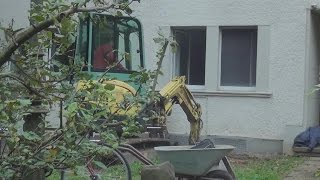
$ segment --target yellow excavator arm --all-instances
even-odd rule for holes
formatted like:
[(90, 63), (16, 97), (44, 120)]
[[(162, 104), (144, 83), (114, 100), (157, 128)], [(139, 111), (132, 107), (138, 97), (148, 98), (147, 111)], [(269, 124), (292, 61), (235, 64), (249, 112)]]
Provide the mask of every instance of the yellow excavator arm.
[(200, 132), (202, 125), (201, 114), (202, 116), (201, 106), (195, 101), (193, 96), (186, 86), (185, 81), (186, 79), (183, 75), (172, 80), (159, 92), (162, 98), (161, 98), (163, 102), (162, 103), (164, 107), (165, 114), (167, 115), (171, 113), (173, 105), (175, 104), (179, 104), (185, 113), (190, 124), (190, 128), (189, 141), (190, 144), (193, 144), (199, 140)]
[[(185, 113), (190, 124), (189, 144), (194, 144), (199, 140), (200, 132), (202, 125), (201, 115), (202, 113), (200, 104), (195, 101), (193, 96), (186, 86), (185, 82), (186, 78), (184, 76), (180, 76), (170, 81), (159, 93), (160, 97), (160, 101), (154, 102), (154, 106), (149, 110), (154, 110), (159, 113), (151, 119), (151, 124), (147, 124), (146, 129), (151, 133), (151, 137), (153, 134), (163, 136), (164, 130), (166, 130), (166, 117), (171, 113), (172, 109), (175, 104), (179, 104)], [(123, 101), (123, 95), (128, 93), (133, 95), (137, 93), (131, 86), (124, 82), (115, 80), (102, 82), (105, 84), (110, 84), (115, 85), (114, 94), (118, 102)], [(112, 102), (114, 103), (109, 103), (111, 110), (117, 112), (117, 114), (134, 116), (142, 112), (141, 107), (133, 107), (128, 111), (118, 111), (116, 107), (116, 103)], [(87, 86), (90, 86), (90, 83), (86, 81), (79, 81), (77, 89), (86, 89)], [(150, 106), (147, 106), (146, 109), (150, 109)]]

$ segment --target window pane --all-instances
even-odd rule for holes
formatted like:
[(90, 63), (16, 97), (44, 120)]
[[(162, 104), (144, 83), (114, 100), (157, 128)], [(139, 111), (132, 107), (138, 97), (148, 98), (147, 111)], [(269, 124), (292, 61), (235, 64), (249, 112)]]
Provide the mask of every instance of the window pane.
[(125, 52), (126, 52), (125, 47), (125, 34), (121, 33), (119, 33), (117, 44), (117, 59), (121, 60), (120, 61), (120, 63), (122, 67), (126, 67)]
[(257, 28), (253, 29), (222, 29), (221, 59), (221, 86), (237, 86), (252, 87), (256, 85), (256, 70), (257, 48)]
[(190, 46), (190, 63), (189, 80), (189, 84), (198, 85), (204, 85), (205, 83), (205, 65), (206, 41), (206, 35), (205, 30), (191, 30), (190, 33), (190, 39), (191, 37)]
[(93, 25), (92, 42), (92, 47), (93, 51), (92, 58), (92, 71), (103, 71), (111, 67), (112, 67), (111, 72), (118, 71), (127, 71), (125, 72), (136, 71), (142, 64), (142, 59), (140, 39), (140, 26), (136, 21), (129, 18), (110, 18), (109, 16), (99, 15), (95, 15), (96, 20)]
[(87, 19), (85, 19), (80, 21), (79, 29), (78, 29), (79, 31), (77, 35), (78, 36), (77, 39), (76, 51), (75, 56), (76, 54), (76, 59), (84, 65), (82, 69), (82, 70), (87, 71), (88, 69), (88, 24)]
[(175, 28), (174, 30), (175, 38), (179, 45), (176, 54), (176, 75), (182, 76), (186, 76), (187, 80), (187, 84), (192, 85), (205, 85), (205, 64), (206, 42), (206, 30), (203, 28), (195, 29), (197, 28), (188, 27), (186, 28)]
[(95, 71), (103, 71), (111, 66), (116, 63), (116, 60), (114, 52), (114, 46), (115, 48), (114, 41), (114, 22), (109, 20), (105, 17), (96, 15), (96, 21), (93, 21), (92, 45), (93, 54), (92, 61), (92, 70)]
[(139, 34), (138, 32), (135, 32), (130, 34), (130, 46), (131, 54), (131, 58), (130, 62), (132, 62), (132, 69), (134, 70), (138, 70), (141, 65), (140, 61), (140, 57)]
[(139, 31), (138, 25), (135, 21), (126, 19), (122, 19), (118, 21), (117, 22), (117, 31), (119, 32), (118, 45), (118, 54), (117, 56), (119, 60), (122, 60), (121, 63), (123, 67), (127, 70), (131, 71), (135, 71), (139, 69), (139, 66), (141, 66), (140, 53)]
[(175, 75), (180, 76), (186, 76), (187, 80), (188, 78), (188, 68), (189, 50), (189, 37), (187, 33), (183, 31), (177, 31), (176, 35), (176, 39), (178, 43), (178, 49), (176, 53), (176, 57), (177, 63), (176, 63), (178, 66), (176, 70), (178, 73)]

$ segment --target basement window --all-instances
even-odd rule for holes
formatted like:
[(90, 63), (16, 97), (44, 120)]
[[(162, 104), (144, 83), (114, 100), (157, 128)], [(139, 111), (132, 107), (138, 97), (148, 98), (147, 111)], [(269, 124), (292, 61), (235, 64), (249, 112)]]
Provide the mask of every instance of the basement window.
[(205, 85), (205, 66), (206, 44), (206, 27), (173, 27), (173, 33), (178, 44), (178, 47), (174, 57), (175, 57), (175, 76), (185, 76), (187, 80), (187, 85)]

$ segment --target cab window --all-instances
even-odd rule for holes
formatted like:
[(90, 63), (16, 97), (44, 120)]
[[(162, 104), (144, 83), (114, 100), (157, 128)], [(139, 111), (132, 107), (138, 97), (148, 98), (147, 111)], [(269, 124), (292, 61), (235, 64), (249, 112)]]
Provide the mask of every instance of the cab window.
[(92, 22), (92, 36), (91, 67), (91, 71), (104, 71), (108, 70), (111, 72), (129, 72), (136, 71), (143, 66), (142, 54), (141, 47), (141, 28), (139, 22), (132, 18), (121, 17), (117, 17), (102, 15), (94, 14)]

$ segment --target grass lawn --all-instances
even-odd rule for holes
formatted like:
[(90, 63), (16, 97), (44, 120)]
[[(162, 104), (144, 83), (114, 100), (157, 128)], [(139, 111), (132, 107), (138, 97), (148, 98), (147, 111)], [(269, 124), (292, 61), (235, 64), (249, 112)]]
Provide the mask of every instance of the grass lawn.
[[(280, 180), (286, 175), (295, 167), (303, 162), (304, 159), (302, 157), (284, 156), (279, 156), (271, 158), (253, 158), (243, 157), (239, 158), (239, 157), (230, 158), (232, 165), (233, 166), (238, 180)], [(131, 168), (133, 176), (133, 180), (140, 180), (140, 172), (143, 166), (141, 163), (136, 162), (131, 164)], [(58, 172), (54, 172), (53, 175), (46, 179), (50, 180), (59, 180), (60, 178)], [(85, 179), (78, 176), (76, 176), (67, 179), (74, 180), (80, 180)], [(117, 172), (117, 168), (110, 170), (116, 174)], [(114, 179), (112, 178), (104, 178), (107, 179)]]
[[(106, 170), (106, 172), (101, 175), (102, 180), (126, 180), (125, 174), (123, 172), (123, 168), (122, 170), (120, 166), (115, 166), (111, 168)], [(130, 165), (132, 173), (132, 176), (133, 180), (140, 180), (140, 172), (143, 167), (142, 163), (138, 162), (135, 162)], [(79, 175), (75, 175), (72, 173), (71, 172), (67, 173), (66, 174), (65, 178), (68, 180), (86, 180), (90, 179), (88, 176), (87, 170), (83, 168), (82, 172), (84, 172), (85, 173), (81, 175), (81, 171), (80, 174)], [(46, 180), (60, 180), (60, 172), (56, 171), (54, 171), (51, 176), (47, 177)]]
[(232, 163), (238, 180), (280, 180), (286, 175), (295, 167), (303, 162), (304, 158), (300, 157), (286, 156), (277, 156), (277, 157), (265, 159), (261, 158), (255, 158), (243, 159), (231, 158)]

